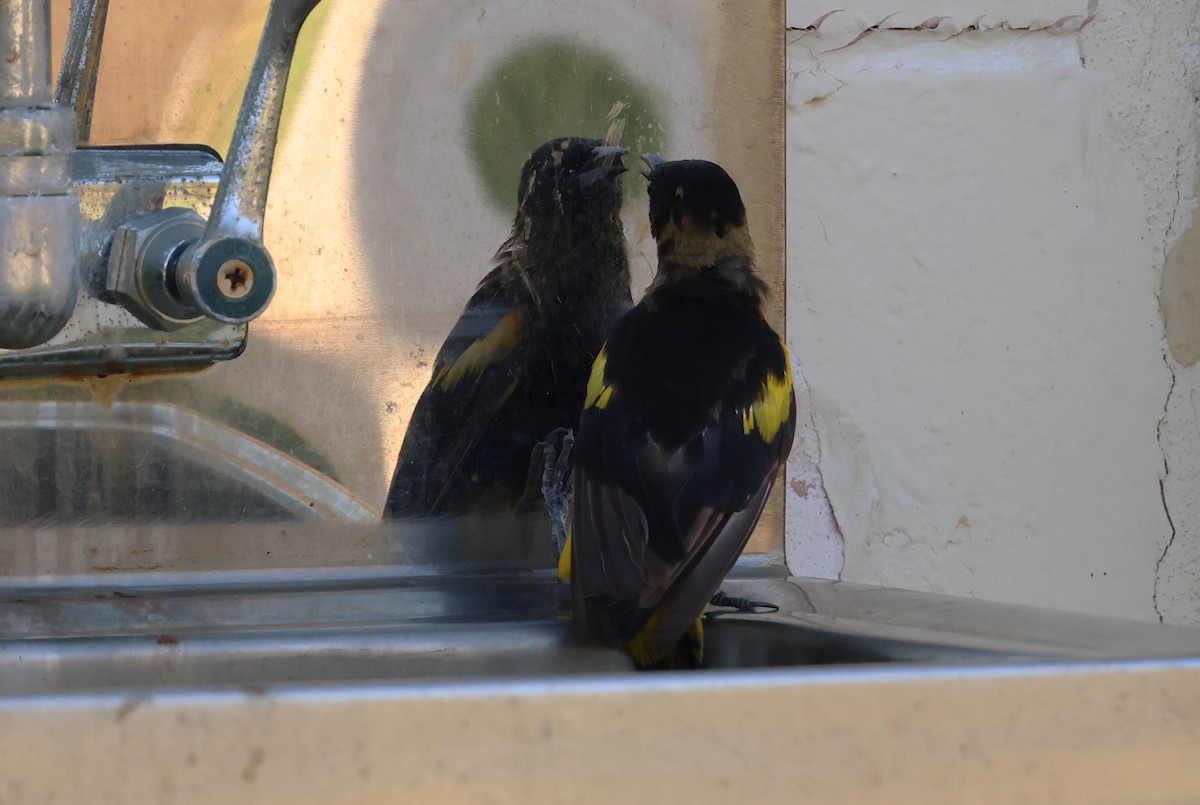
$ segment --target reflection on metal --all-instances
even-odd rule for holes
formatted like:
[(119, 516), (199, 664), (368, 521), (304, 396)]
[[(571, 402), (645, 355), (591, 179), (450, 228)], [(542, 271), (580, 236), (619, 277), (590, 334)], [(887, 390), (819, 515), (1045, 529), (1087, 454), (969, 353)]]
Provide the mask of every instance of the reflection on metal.
[(70, 160), (75, 144), (73, 110), (53, 103), (50, 99), (50, 37), (48, 0), (8, 0), (0, 5), (0, 125), (0, 348), (25, 348), (42, 344), (60, 331), (73, 312), (79, 287), (77, 246), (80, 221), (79, 201), (71, 192)]
[(176, 148), (142, 149), (85, 149), (75, 152), (71, 166), (83, 216), (83, 236), (78, 247), (82, 285), (75, 316), (56, 336), (37, 348), (15, 351), (0, 350), (0, 378), (129, 372), (147, 372), (198, 368), (239, 355), (245, 345), (246, 327), (203, 320), (168, 334), (147, 326), (121, 305), (105, 286), (106, 269), (115, 230), (122, 225), (166, 207), (190, 209), (203, 217), (209, 210), (222, 167), (211, 151)]
[(155, 404), (117, 403), (107, 407), (94, 403), (36, 402), (0, 402), (0, 442), (5, 448), (6, 461), (0, 468), (0, 526), (88, 521), (189, 522), (287, 521), (320, 519), (362, 523), (374, 521), (378, 515), (339, 485), (297, 460), (220, 423), (176, 407)]
[(307, 16), (320, 0), (272, 0), (229, 150), (227, 164), (204, 235), (183, 253), (175, 270), (175, 282), (184, 301), (215, 320), (228, 323), (245, 323), (255, 318), (267, 308), (275, 289), (275, 266), (262, 241), (268, 190), (286, 87), (297, 38)]
[[(1195, 789), (1179, 782), (1199, 748), (1195, 725), (1200, 713), (1199, 631), (835, 582), (785, 577), (782, 567), (744, 565), (725, 587), (729, 593), (778, 603), (778, 615), (710, 617), (706, 645), (710, 670), (635, 674), (621, 655), (572, 643), (546, 545), (516, 554), (486, 531), (425, 522), (348, 527), (326, 525), (34, 527), (7, 529), (0, 553), (0, 777), (46, 799), (82, 802), (101, 780), (105, 802), (154, 801), (167, 779), (195, 803), (226, 800), (249, 785), (271, 799), (385, 800), (399, 789), (419, 801), (475, 801), (483, 790), (506, 801), (551, 801), (575, 784), (597, 802), (651, 795), (658, 801), (726, 801), (728, 788), (757, 801), (791, 801), (798, 789), (822, 801), (870, 801), (885, 791), (904, 801), (1042, 801), (1079, 791), (1078, 802), (1112, 798), (1112, 779), (1121, 781), (1122, 801), (1185, 801)], [(82, 759), (71, 776), (47, 773), (65, 747)], [(117, 746), (140, 762), (120, 770), (96, 745)]]
[[(77, 135), (87, 137), (108, 2), (93, 0), (74, 7), (57, 97), (79, 104), (77, 121), (69, 106), (0, 109), (0, 347), (20, 351), (46, 344), (44, 349), (0, 355), (0, 377), (100, 371), (106, 373), (195, 367), (239, 354), (245, 329), (220, 333), (214, 350), (212, 323), (240, 325), (260, 315), (274, 294), (275, 267), (262, 242), (262, 225), (285, 88), (297, 34), (317, 0), (276, 0), (272, 2), (230, 149), (230, 164), (217, 190), (214, 212), (205, 229), (188, 226), (192, 219), (136, 221), (137, 213), (157, 213), (167, 199), (153, 188), (207, 168), (203, 178), (221, 175), (206, 158), (166, 170), (152, 158), (127, 158), (112, 178), (98, 175), (93, 164), (70, 163)], [(3, 72), (3, 86), (12, 90), (3, 104), (30, 103), (49, 93), (49, 0), (5, 3), (0, 19), (0, 40), (9, 39), (17, 56)], [(80, 184), (95, 186), (114, 179), (107, 207), (93, 217), (83, 244), (88, 292), (84, 311), (67, 328), (79, 294), (79, 201), (71, 192), (72, 171)], [(123, 327), (102, 307), (110, 301), (124, 306), (141, 321)], [(212, 320), (191, 338), (165, 339), (160, 333), (198, 324), (202, 314)], [(139, 334), (142, 323), (156, 331), (149, 346)], [(111, 246), (117, 261), (108, 277), (104, 276)]]
[[(519, 44), (480, 77), (465, 108), (471, 157), (493, 203), (506, 212), (513, 208), (521, 167), (530, 152), (549, 136), (580, 133), (627, 147), (633, 154), (666, 149), (664, 124), (651, 87), (628, 76), (625, 65), (595, 41), (535, 37)], [(646, 195), (642, 182), (627, 181), (623, 189), (628, 199)]]
[[(122, 689), (143, 695), (164, 687), (253, 686), (259, 690), (302, 683), (349, 683), (633, 672), (622, 654), (575, 644), (562, 611), (567, 605), (543, 544), (515, 552), (512, 542), (443, 522), (343, 528), (312, 524), (224, 529), (169, 526), (96, 529), (17, 529), (0, 550), (0, 697)], [(779, 604), (776, 615), (711, 615), (705, 632), (708, 671), (753, 668), (867, 667), (882, 664), (937, 667), (1181, 658), (1200, 653), (1200, 631), (820, 580), (787, 578), (781, 566), (744, 564), (725, 585), (726, 592)]]
[(76, 116), (76, 142), (82, 144), (89, 140), (95, 96), (95, 92), (104, 32), (108, 12), (109, 0), (75, 0), (71, 5), (70, 22), (66, 44), (55, 91), (55, 102), (74, 108)]
[(50, 100), (50, 0), (6, 0), (0, 7), (0, 42), (6, 49), (4, 58), (0, 58), (0, 107), (15, 105), (31, 106), (42, 105)]

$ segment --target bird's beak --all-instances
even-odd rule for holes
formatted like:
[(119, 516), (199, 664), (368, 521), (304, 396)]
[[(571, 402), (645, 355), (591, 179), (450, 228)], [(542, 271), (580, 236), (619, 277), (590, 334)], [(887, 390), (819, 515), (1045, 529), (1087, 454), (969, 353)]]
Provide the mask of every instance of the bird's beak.
[(648, 153), (642, 154), (640, 158), (643, 163), (647, 166), (647, 170), (641, 173), (645, 178), (649, 179), (652, 172), (661, 165), (665, 164), (666, 160), (657, 155)]
[(579, 179), (582, 186), (586, 187), (602, 178), (614, 178), (627, 170), (622, 160), (623, 156), (629, 153), (628, 149), (613, 145), (596, 146), (592, 151), (592, 156), (587, 164), (587, 168), (579, 173)]
[(593, 148), (591, 161), (599, 167), (609, 168), (611, 173), (615, 169), (614, 175), (625, 172), (626, 168), (621, 158), (629, 153), (628, 149), (614, 145), (604, 145)]
[(596, 146), (592, 151), (593, 157), (619, 156), (623, 156), (629, 153), (628, 149), (614, 145)]

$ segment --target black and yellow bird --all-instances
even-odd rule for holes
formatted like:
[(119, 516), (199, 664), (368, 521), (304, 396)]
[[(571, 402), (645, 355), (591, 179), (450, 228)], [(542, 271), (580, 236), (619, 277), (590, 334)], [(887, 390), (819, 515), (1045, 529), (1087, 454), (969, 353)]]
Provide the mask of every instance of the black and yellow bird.
[(589, 636), (628, 652), (638, 667), (688, 667), (701, 664), (703, 643), (700, 615), (744, 548), (792, 444), (795, 426), (795, 401), (787, 349), (762, 315), (766, 284), (756, 276), (745, 208), (734, 180), (717, 164), (696, 160), (668, 162), (647, 155), (650, 223), (658, 248), (658, 271), (643, 299), (616, 323), (593, 366), (575, 446), (574, 495), (570, 544), (559, 571), (570, 578), (575, 619)]
[(495, 266), (480, 283), (437, 355), (430, 381), (417, 402), (400, 451), (385, 506), (384, 518), (496, 513), (511, 510), (525, 490), (533, 447), (555, 428), (576, 428), (591, 365), (612, 322), (632, 307), (628, 262), (620, 214), (624, 150), (590, 138), (562, 137), (536, 148), (524, 165), (517, 194), (517, 210), (510, 236), (495, 255)]

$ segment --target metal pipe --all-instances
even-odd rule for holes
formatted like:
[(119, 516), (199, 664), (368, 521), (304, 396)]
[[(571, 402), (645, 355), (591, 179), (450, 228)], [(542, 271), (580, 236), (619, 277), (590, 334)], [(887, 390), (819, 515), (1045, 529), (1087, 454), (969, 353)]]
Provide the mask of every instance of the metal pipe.
[(275, 289), (275, 267), (262, 241), (268, 190), (288, 76), (299, 33), (308, 15), (321, 0), (272, 0), (239, 114), (212, 211), (203, 236), (182, 255), (175, 270), (176, 284), (184, 298), (211, 318), (230, 324), (250, 321), (264, 311)]
[(0, 107), (41, 105), (51, 101), (50, 34), (50, 0), (0, 0)]
[(206, 232), (206, 237), (230, 234), (262, 240), (268, 188), (283, 107), (284, 95), (299, 32), (308, 15), (320, 0), (274, 0), (270, 5), (262, 36), (239, 113), (222, 178)]
[(76, 0), (72, 4), (70, 22), (67, 39), (54, 97), (56, 103), (76, 109), (76, 140), (78, 144), (89, 141), (99, 64), (109, 4), (109, 0)]
[(17, 349), (42, 345), (60, 331), (73, 313), (80, 285), (79, 264), (80, 205), (72, 191), (71, 160), (75, 144), (74, 114), (71, 108), (53, 103), (50, 74), (49, 0), (0, 0), (0, 348)]

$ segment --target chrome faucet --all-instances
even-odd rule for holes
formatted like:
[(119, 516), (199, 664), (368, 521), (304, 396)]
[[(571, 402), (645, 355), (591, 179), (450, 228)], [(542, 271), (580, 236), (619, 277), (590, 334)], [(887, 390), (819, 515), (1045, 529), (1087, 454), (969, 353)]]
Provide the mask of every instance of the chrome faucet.
[[(263, 241), (263, 219), (287, 80), (299, 32), (318, 0), (272, 0), (223, 169), (205, 152), (190, 152), (190, 160), (153, 149), (112, 154), (102, 159), (88, 149), (75, 149), (88, 135), (108, 0), (75, 0), (57, 91), (50, 84), (49, 0), (0, 0), (0, 52), (11, 52), (16, 58), (0, 58), (0, 378), (17, 375), (187, 368), (238, 355), (247, 324), (266, 309), (274, 293), (277, 272)], [(181, 175), (201, 184), (219, 175), (208, 221), (192, 209), (162, 205), (166, 187)], [(113, 337), (111, 323), (102, 334), (85, 323), (64, 329), (78, 304), (95, 313), (123, 307), (145, 326), (127, 319), (129, 330), (143, 330), (145, 338)], [(105, 213), (81, 227), (78, 191), (105, 194)], [(152, 332), (183, 331), (167, 345)], [(214, 323), (237, 329), (214, 334)], [(87, 321), (112, 318), (89, 314)], [(143, 178), (141, 196), (134, 189)]]
[(50, 27), (49, 0), (3, 0), (0, 4), (0, 347), (13, 350), (41, 345), (59, 332), (73, 314), (79, 290), (79, 261), (80, 203), (72, 191), (71, 158), (75, 148), (75, 120), (72, 108), (53, 102), (50, 74)]

